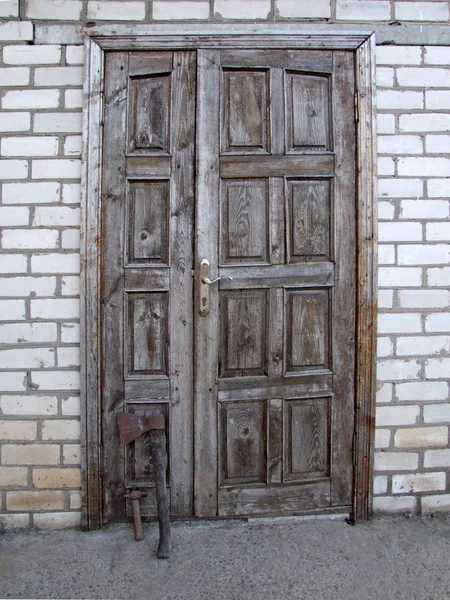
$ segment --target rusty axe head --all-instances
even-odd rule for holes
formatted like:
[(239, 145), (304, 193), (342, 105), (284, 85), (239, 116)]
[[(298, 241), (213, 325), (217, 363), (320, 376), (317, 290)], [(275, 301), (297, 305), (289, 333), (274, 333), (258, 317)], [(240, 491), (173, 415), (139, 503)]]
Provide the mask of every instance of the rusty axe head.
[(164, 415), (160, 414), (149, 416), (140, 416), (130, 413), (123, 412), (118, 414), (117, 420), (121, 442), (126, 445), (133, 441), (144, 433), (153, 430), (158, 430), (165, 429), (165, 424)]

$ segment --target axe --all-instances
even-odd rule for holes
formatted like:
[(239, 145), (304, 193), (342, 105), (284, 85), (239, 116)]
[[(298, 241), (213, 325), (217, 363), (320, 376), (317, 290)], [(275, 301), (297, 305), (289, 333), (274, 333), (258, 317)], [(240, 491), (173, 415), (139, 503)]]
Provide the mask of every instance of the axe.
[[(119, 414), (117, 419), (121, 443), (125, 445), (129, 444), (143, 434), (148, 432), (149, 434), (151, 452), (154, 466), (157, 505), (160, 536), (157, 554), (158, 558), (170, 558), (170, 521), (166, 485), (167, 456), (164, 414), (161, 413), (141, 416), (124, 412)], [(144, 495), (133, 493), (127, 494), (124, 498), (131, 498), (133, 505), (133, 514), (135, 526), (135, 540), (142, 539), (142, 527), (139, 506), (139, 498)]]

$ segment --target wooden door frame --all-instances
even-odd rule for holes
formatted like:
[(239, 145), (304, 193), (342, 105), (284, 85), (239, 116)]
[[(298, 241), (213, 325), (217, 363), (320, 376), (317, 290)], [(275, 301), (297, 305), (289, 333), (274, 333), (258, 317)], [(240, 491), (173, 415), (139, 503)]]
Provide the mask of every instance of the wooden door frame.
[(371, 517), (373, 447), (375, 424), (374, 410), (376, 329), (376, 209), (375, 62), (375, 38), (372, 32), (325, 31), (318, 32), (311, 27), (297, 24), (219, 25), (205, 23), (198, 25), (189, 24), (167, 25), (104, 25), (85, 28), (85, 57), (83, 135), (81, 263), (81, 364), (82, 484), (83, 494), (82, 517), (83, 527), (90, 529), (102, 526), (101, 366), (102, 354), (100, 328), (101, 227), (102, 198), (101, 185), (104, 76), (104, 54), (109, 50), (183, 50), (205, 48), (270, 48), (348, 50), (355, 52), (355, 109), (357, 138), (356, 151), (357, 242), (356, 273), (357, 291), (356, 324), (356, 360), (353, 518), (366, 519)]

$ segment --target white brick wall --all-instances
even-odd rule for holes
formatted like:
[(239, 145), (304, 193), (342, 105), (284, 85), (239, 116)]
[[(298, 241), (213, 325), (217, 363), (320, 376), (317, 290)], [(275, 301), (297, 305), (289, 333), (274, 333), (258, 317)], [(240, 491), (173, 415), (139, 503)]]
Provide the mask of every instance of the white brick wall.
[[(0, 3), (0, 18), (13, 18), (0, 24), (0, 40), (4, 41), (0, 64), (0, 158), (0, 275), (0, 441), (0, 523), (6, 528), (34, 526), (56, 528), (80, 523), (79, 363), (79, 225), (83, 46), (67, 45), (67, 39), (54, 37), (51, 44), (34, 44), (33, 25), (96, 22), (205, 21), (289, 21), (316, 20), (343, 23), (362, 22), (369, 30), (373, 24), (398, 20), (418, 24), (450, 25), (449, 4), (443, 1), (371, 0), (80, 0), (24, 0), (19, 20), (17, 0)], [(379, 315), (377, 417), (374, 509), (391, 512), (429, 512), (450, 510), (450, 451), (448, 446), (450, 347), (450, 224), (450, 48), (442, 46), (378, 46), (377, 50), (379, 189)]]

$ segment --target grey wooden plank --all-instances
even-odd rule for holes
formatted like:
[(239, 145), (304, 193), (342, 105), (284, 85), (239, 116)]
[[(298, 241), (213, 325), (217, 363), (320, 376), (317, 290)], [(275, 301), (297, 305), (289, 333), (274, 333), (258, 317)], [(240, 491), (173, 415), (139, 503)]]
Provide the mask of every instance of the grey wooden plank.
[(125, 291), (168, 291), (170, 282), (169, 279), (169, 268), (162, 268), (158, 267), (149, 269), (149, 265), (144, 263), (141, 267), (134, 265), (125, 267)]
[(232, 277), (233, 280), (223, 279), (219, 282), (221, 290), (248, 288), (262, 288), (283, 287), (288, 288), (319, 287), (321, 286), (332, 287), (334, 279), (334, 267), (333, 263), (313, 262), (315, 263), (300, 263), (289, 265), (246, 266), (245, 270), (239, 267), (226, 266), (221, 268), (221, 277)]
[(280, 378), (262, 378), (253, 377), (221, 379), (219, 382), (219, 397), (221, 402), (229, 400), (246, 398), (253, 399), (276, 397), (292, 398), (297, 397), (310, 397), (320, 395), (330, 395), (332, 392), (332, 376), (330, 372), (325, 370), (320, 371), (315, 372), (307, 371), (303, 373), (299, 372), (297, 376), (288, 376)]
[(273, 398), (268, 401), (267, 439), (267, 482), (272, 484), (281, 483), (282, 479), (283, 455), (283, 400), (280, 398)]
[(166, 377), (156, 378), (158, 377), (149, 377), (145, 378), (141, 377), (135, 379), (128, 377), (125, 382), (125, 396), (128, 402), (139, 399), (153, 400), (155, 401), (168, 400), (170, 395), (169, 390), (169, 379)]
[(285, 104), (284, 81), (284, 67), (279, 66), (270, 70), (271, 102), (270, 106), (271, 144), (273, 155), (284, 155), (285, 149)]
[(242, 50), (238, 53), (232, 50), (225, 50), (221, 51), (221, 64), (225, 67), (234, 67), (269, 68), (292, 69), (307, 72), (331, 73), (333, 63), (332, 52), (308, 50), (282, 50), (274, 49), (269, 52), (251, 49), (252, 50)]
[(156, 52), (144, 51), (129, 52), (129, 76), (134, 77), (144, 75), (148, 75), (166, 73), (168, 74), (172, 72), (172, 60), (173, 62), (172, 52), (168, 51), (165, 52), (161, 51)]
[(334, 155), (322, 153), (317, 154), (309, 153), (308, 154), (282, 157), (261, 155), (256, 162), (253, 156), (222, 156), (220, 160), (220, 175), (224, 178), (265, 177), (307, 177), (311, 178), (318, 177), (332, 177), (334, 173)]
[(269, 216), (270, 228), (270, 263), (273, 265), (277, 264), (284, 265), (286, 253), (286, 223), (285, 212), (284, 189), (284, 180), (281, 176), (276, 178), (270, 178)]
[(154, 177), (160, 179), (166, 179), (170, 177), (171, 173), (171, 159), (167, 156), (137, 156), (129, 156), (126, 163), (126, 175), (131, 179), (146, 178)]
[[(195, 405), (194, 409), (196, 438), (195, 449), (195, 468), (194, 497), (195, 515), (201, 517), (211, 517), (217, 515), (217, 458), (218, 452), (217, 429), (217, 360), (219, 344), (218, 319), (218, 286), (211, 286), (210, 291), (211, 311), (206, 317), (199, 316), (198, 298), (196, 293), (195, 320)], [(218, 275), (218, 250), (219, 194), (218, 186), (219, 174), (219, 97), (217, 93), (219, 86), (219, 52), (199, 49), (197, 69), (197, 164), (196, 195), (197, 199), (196, 220), (197, 227), (196, 240), (196, 275), (198, 279), (198, 265), (203, 258), (207, 258), (211, 265), (210, 276), (211, 280)]]
[(196, 92), (195, 79), (196, 57), (194, 52), (174, 52), (173, 57), (174, 76), (173, 80), (171, 113), (172, 129), (172, 178), (170, 222), (171, 255), (170, 260), (170, 294), (171, 382), (170, 386), (171, 398), (171, 424), (170, 428), (171, 458), (170, 465), (172, 477), (171, 498), (171, 510), (175, 517), (193, 515), (193, 367), (192, 354), (193, 332), (193, 279), (191, 273), (193, 266), (194, 181), (195, 131), (195, 114)]

